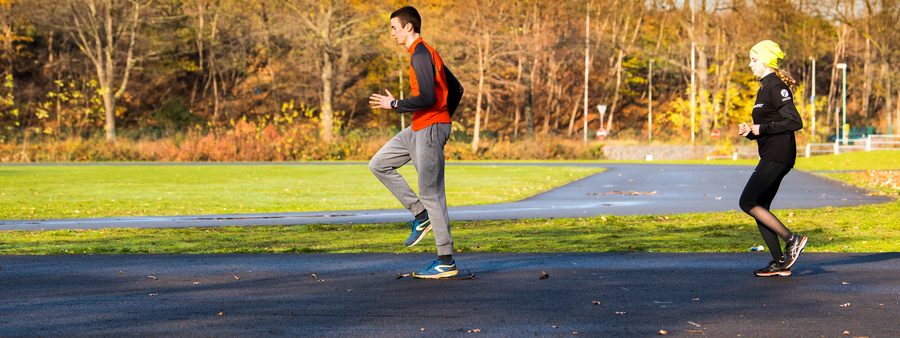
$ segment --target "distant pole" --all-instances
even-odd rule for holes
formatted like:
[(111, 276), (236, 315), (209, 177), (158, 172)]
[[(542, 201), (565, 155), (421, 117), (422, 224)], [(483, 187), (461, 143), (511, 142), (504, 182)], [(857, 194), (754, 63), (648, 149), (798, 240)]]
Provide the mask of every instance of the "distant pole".
[(584, 143), (588, 143), (588, 132), (587, 128), (588, 124), (588, 93), (589, 71), (589, 67), (590, 63), (589, 54), (590, 16), (589, 17), (590, 7), (590, 3), (586, 12), (586, 23), (585, 52), (585, 61), (584, 84), (583, 113), (584, 114), (583, 121), (583, 137)]
[(690, 112), (691, 134), (691, 144), (694, 145), (695, 141), (695, 129), (694, 125), (695, 117), (695, 108), (696, 102), (695, 91), (695, 49), (696, 43), (691, 43), (691, 77), (690, 100)]
[(648, 87), (648, 95), (649, 99), (648, 104), (648, 141), (652, 141), (652, 134), (653, 130), (652, 125), (652, 73), (654, 60), (652, 58), (649, 63)]
[(812, 64), (811, 92), (810, 96), (811, 112), (812, 129), (811, 134), (811, 141), (814, 142), (816, 138), (816, 114), (815, 95), (816, 73), (816, 67), (815, 69), (816, 59), (811, 56)]
[[(399, 53), (398, 55), (398, 60), (399, 68), (398, 72), (399, 84), (399, 97), (401, 100), (404, 98), (403, 89), (403, 76), (402, 57)], [(405, 115), (402, 113), (400, 113), (401, 119), (401, 130), (405, 129)]]
[(835, 141), (834, 139), (835, 144), (839, 144), (841, 137), (840, 136), (839, 116), (840, 108), (836, 106), (834, 113), (834, 118), (835, 124), (834, 122), (835, 130)]
[(846, 104), (846, 77), (847, 63), (838, 63), (837, 67), (842, 70), (842, 119), (841, 128), (843, 132), (842, 143), (846, 146), (848, 143), (848, 138), (849, 130), (846, 120), (847, 111)]

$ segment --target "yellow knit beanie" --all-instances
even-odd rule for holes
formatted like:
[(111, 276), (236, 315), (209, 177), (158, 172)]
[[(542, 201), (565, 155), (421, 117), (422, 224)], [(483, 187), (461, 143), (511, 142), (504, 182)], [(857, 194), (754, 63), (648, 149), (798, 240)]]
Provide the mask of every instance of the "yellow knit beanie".
[(750, 53), (754, 54), (759, 60), (773, 69), (777, 69), (781, 68), (781, 64), (786, 55), (782, 50), (778, 44), (770, 40), (765, 40), (758, 43), (751, 48)]

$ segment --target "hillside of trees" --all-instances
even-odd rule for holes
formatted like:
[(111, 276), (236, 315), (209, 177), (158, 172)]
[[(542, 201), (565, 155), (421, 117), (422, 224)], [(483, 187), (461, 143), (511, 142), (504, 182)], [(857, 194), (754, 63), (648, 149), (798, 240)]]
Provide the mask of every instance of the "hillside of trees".
[[(900, 5), (894, 0), (690, 0), (577, 0), (549, 1), (466, 0), (448, 1), (266, 0), (0, 0), (0, 161), (85, 160), (279, 160), (365, 159), (412, 117), (369, 108), (368, 94), (385, 90), (408, 96), (408, 52), (389, 38), (389, 13), (409, 3), (418, 8), (423, 18), (422, 37), (436, 48), (467, 90), (455, 118), (449, 156), (460, 158), (566, 158), (595, 156), (598, 150), (582, 143), (586, 114), (588, 135), (604, 128), (610, 141), (729, 145), (740, 142), (735, 125), (749, 120), (758, 83), (747, 67), (749, 47), (764, 38), (778, 42), (787, 53), (785, 69), (799, 82), (793, 92), (806, 127), (797, 135), (801, 142), (824, 141), (834, 132), (842, 101), (842, 73), (837, 64), (846, 63), (847, 122), (854, 127), (872, 127), (877, 133), (900, 133), (900, 77), (894, 72), (900, 61)], [(648, 115), (652, 106), (652, 135), (648, 135)], [(607, 106), (602, 121), (596, 105)]]

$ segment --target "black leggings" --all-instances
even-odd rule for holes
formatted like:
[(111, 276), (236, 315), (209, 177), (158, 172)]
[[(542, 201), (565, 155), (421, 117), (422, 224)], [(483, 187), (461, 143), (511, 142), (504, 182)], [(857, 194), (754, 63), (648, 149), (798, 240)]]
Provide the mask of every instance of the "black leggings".
[(774, 260), (779, 260), (783, 255), (778, 236), (787, 241), (792, 235), (791, 231), (785, 227), (783, 223), (769, 211), (770, 206), (784, 177), (792, 169), (783, 163), (761, 160), (750, 177), (740, 198), (740, 207), (746, 213), (755, 218), (761, 234)]

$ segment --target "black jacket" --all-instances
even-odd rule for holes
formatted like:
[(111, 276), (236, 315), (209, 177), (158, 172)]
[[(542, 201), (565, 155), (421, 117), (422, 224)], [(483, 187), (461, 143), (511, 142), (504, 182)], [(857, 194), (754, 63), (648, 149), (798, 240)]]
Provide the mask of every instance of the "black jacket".
[(759, 135), (747, 134), (748, 139), (757, 139), (760, 159), (784, 163), (792, 168), (796, 159), (796, 143), (794, 132), (802, 128), (802, 121), (793, 101), (793, 94), (790, 89), (774, 72), (760, 79), (761, 84), (752, 113), (753, 123), (759, 125)]

